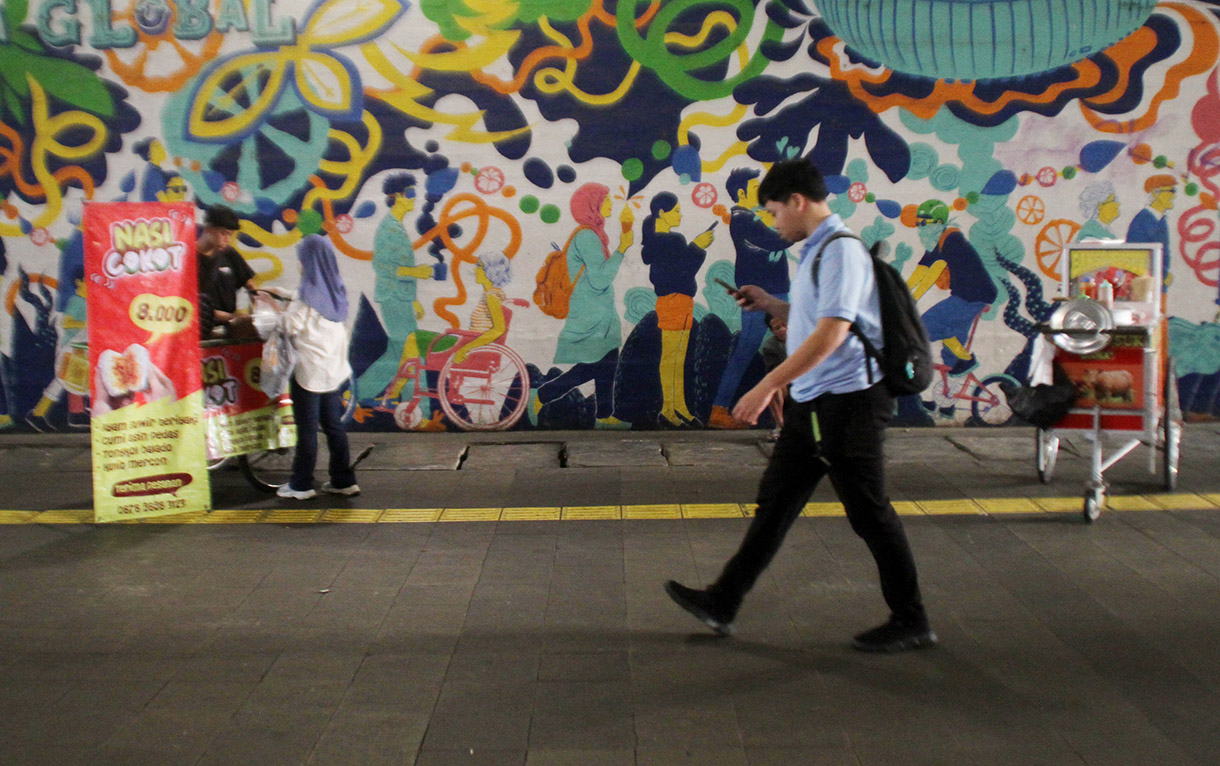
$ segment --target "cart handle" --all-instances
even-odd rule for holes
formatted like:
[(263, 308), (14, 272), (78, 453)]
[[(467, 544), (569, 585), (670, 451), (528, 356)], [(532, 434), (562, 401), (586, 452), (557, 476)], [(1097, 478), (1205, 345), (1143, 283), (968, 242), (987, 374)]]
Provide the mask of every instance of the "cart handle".
[(1045, 335), (1060, 335), (1089, 337), (1103, 334), (1107, 335), (1141, 333), (1146, 335), (1150, 333), (1152, 328), (1148, 326), (1138, 325), (1119, 327), (1108, 329), (1085, 329), (1081, 328), (1067, 329), (1054, 329), (1043, 323), (1035, 325), (1035, 331)]

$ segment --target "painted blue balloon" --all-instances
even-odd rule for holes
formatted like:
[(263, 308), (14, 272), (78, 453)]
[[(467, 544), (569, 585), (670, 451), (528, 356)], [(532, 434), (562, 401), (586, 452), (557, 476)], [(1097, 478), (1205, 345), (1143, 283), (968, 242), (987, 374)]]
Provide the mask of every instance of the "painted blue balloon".
[(1016, 188), (1018, 184), (1018, 180), (1015, 174), (1009, 170), (1002, 170), (995, 173), (987, 182), (981, 192), (983, 195), (1006, 196), (1012, 193)]
[(32, 224), (28, 220), (24, 218), (19, 218), (19, 227), (22, 233), (28, 235), (32, 230)]
[(209, 190), (215, 193), (219, 193), (226, 180), (222, 174), (217, 171), (203, 171), (202, 177)]
[(1049, 71), (1094, 55), (1131, 34), (1149, 18), (1158, 0), (914, 0), (819, 0), (817, 7), (828, 26), (855, 51), (895, 71), (933, 78), (969, 80), (1020, 76)]
[(560, 165), (556, 170), (556, 174), (559, 180), (564, 183), (572, 183), (576, 178), (576, 174), (575, 169), (568, 165)]
[(680, 176), (684, 175), (688, 176), (688, 181), (697, 181), (701, 180), (702, 161), (696, 148), (689, 144), (680, 147), (672, 154), (671, 165), (674, 172)]
[(255, 206), (260, 214), (270, 216), (275, 216), (279, 214), (280, 210), (280, 205), (274, 200), (260, 196), (255, 199)]
[(457, 168), (447, 167), (428, 174), (425, 184), (425, 190), (428, 195), (435, 195), (439, 196), (444, 194), (451, 190), (456, 184), (458, 178), (459, 172)]
[(879, 213), (889, 219), (898, 219), (901, 215), (902, 207), (897, 201), (886, 199), (884, 200), (876, 200), (875, 205)]
[(523, 172), (526, 179), (536, 186), (543, 189), (548, 189), (552, 187), (554, 183), (554, 176), (550, 167), (544, 160), (535, 157), (527, 160), (523, 166)]
[(353, 217), (358, 218), (367, 218), (372, 216), (376, 211), (377, 207), (375, 203), (371, 201), (365, 201), (359, 205), (353, 213)]
[(842, 194), (848, 191), (852, 182), (848, 176), (844, 175), (825, 176), (825, 182), (828, 192), (832, 194)]
[(1082, 169), (1091, 173), (1097, 172), (1108, 166), (1124, 149), (1126, 145), (1122, 142), (1110, 140), (1097, 140), (1087, 144), (1081, 149), (1079, 163)]
[(135, 172), (131, 171), (124, 176), (120, 183), (120, 190), (124, 193), (131, 193), (135, 188)]

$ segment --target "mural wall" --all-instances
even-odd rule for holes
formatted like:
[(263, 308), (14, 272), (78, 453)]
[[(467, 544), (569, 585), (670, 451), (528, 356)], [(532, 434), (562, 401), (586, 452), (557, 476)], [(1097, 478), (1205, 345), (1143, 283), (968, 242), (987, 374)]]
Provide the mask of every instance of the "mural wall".
[(715, 279), (787, 293), (796, 251), (772, 233), (756, 198), (758, 176), (779, 159), (806, 155), (828, 176), (833, 209), (869, 242), (884, 238), (924, 309), (952, 396), (899, 402), (899, 422), (910, 425), (1001, 425), (1009, 414), (978, 407), (973, 393), (1026, 374), (1036, 323), (1049, 315), (1063, 244), (1089, 236), (1163, 242), (1169, 264), (1164, 285), (1183, 404), (1189, 418), (1220, 417), (1220, 213), (1220, 2), (1138, 0), (530, 0), (3, 0), (0, 24), (0, 429), (87, 428), (87, 405), (71, 351), (85, 339), (80, 218), (85, 201), (181, 199), (230, 205), (243, 219), (237, 246), (263, 284), (293, 287), (302, 217), (321, 222), (338, 254), (353, 306), (354, 429), (733, 427), (730, 406), (763, 372), (764, 318), (742, 314)]

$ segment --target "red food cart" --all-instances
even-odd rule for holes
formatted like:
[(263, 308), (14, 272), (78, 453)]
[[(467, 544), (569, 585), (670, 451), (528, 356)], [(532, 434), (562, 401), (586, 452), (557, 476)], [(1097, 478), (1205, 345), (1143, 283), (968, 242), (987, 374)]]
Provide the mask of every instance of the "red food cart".
[(1055, 358), (1076, 386), (1078, 398), (1070, 411), (1052, 427), (1037, 429), (1037, 469), (1041, 482), (1051, 481), (1062, 434), (1081, 434), (1091, 445), (1091, 470), (1084, 494), (1083, 514), (1090, 523), (1097, 519), (1104, 504), (1107, 486), (1103, 473), (1142, 444), (1147, 447), (1150, 473), (1162, 470), (1165, 490), (1176, 489), (1182, 425), (1173, 361), (1169, 356), (1163, 307), (1162, 253), (1160, 244), (1082, 242), (1066, 246), (1061, 261), (1063, 294), (1072, 298), (1060, 302), (1049, 322), (1042, 329), (1055, 345)]

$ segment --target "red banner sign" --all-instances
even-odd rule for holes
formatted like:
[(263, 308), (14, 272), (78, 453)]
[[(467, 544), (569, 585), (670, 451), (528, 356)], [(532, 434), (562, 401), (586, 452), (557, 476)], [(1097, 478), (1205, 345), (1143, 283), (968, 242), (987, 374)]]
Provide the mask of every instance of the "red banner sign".
[(87, 290), (95, 516), (98, 522), (210, 509), (210, 490), (204, 457), (195, 246), (194, 208), (191, 204), (133, 203), (87, 203), (84, 209), (85, 266)]

